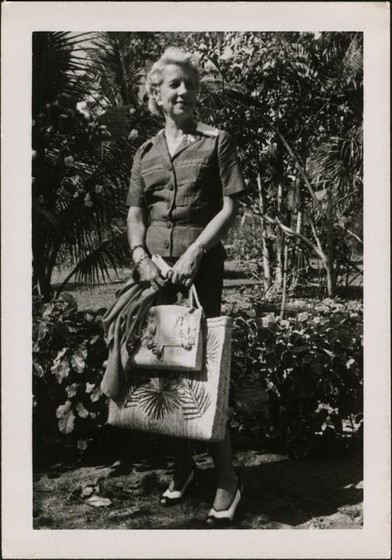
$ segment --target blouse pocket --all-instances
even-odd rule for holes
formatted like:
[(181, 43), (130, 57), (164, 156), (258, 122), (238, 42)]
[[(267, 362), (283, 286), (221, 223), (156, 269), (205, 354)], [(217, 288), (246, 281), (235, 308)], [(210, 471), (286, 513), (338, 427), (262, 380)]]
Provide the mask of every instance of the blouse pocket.
[(176, 170), (177, 174), (177, 204), (180, 205), (197, 204), (207, 199), (210, 182), (210, 167), (207, 160), (194, 160)]
[(161, 190), (166, 185), (168, 181), (167, 170), (161, 165), (156, 165), (147, 167), (141, 170), (141, 176), (142, 176), (145, 188), (145, 194), (150, 193), (156, 190)]

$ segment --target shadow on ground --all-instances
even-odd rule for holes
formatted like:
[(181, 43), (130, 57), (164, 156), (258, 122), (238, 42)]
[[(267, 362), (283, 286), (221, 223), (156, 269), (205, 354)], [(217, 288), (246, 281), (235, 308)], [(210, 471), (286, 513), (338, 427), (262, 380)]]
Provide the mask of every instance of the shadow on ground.
[[(205, 519), (214, 496), (215, 484), (214, 472), (210, 458), (205, 452), (196, 456), (198, 471), (196, 483), (182, 503), (172, 508), (162, 508), (158, 503), (159, 496), (170, 481), (172, 469), (170, 464), (155, 466), (144, 463), (132, 463), (117, 462), (111, 465), (70, 468), (55, 466), (46, 472), (36, 473), (34, 477), (34, 529), (206, 529)], [(344, 453), (339, 457), (331, 459), (307, 459), (296, 461), (280, 454), (265, 454), (250, 450), (237, 453), (236, 466), (245, 488), (243, 498), (232, 529), (358, 529), (362, 528), (362, 454), (358, 450)], [(95, 506), (87, 501), (91, 494), (108, 502), (105, 506)]]

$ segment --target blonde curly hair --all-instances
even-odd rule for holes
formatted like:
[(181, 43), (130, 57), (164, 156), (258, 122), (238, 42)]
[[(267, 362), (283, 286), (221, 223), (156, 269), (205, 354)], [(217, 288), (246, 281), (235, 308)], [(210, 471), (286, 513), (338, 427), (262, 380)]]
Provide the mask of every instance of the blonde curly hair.
[(194, 78), (197, 91), (198, 92), (200, 88), (200, 74), (198, 62), (198, 58), (193, 54), (176, 47), (169, 47), (164, 52), (160, 59), (154, 63), (149, 72), (146, 79), (145, 87), (148, 98), (148, 108), (153, 115), (162, 116), (163, 112), (161, 107), (157, 103), (154, 97), (156, 90), (161, 84), (163, 80), (163, 73), (165, 66), (172, 64), (178, 65), (184, 67), (190, 71)]

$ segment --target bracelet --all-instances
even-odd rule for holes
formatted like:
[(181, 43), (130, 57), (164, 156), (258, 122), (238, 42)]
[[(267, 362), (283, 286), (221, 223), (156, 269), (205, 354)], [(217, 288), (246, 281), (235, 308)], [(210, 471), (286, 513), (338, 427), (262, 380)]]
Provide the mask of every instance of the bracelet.
[(135, 269), (139, 268), (138, 267), (144, 259), (148, 258), (148, 257), (147, 253), (144, 253), (134, 264)]
[(145, 250), (145, 248), (144, 244), (138, 244), (140, 245), (136, 245), (131, 248), (131, 256), (133, 256), (134, 251), (139, 248), (140, 248), (144, 250)]
[(194, 243), (200, 248), (203, 253), (204, 254), (208, 253), (207, 252), (206, 248), (197, 240), (195, 240)]

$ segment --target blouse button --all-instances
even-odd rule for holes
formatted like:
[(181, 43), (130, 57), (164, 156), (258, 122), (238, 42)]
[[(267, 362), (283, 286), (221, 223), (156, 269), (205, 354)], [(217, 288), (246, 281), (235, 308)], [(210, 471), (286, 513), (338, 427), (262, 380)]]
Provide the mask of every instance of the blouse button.
[(165, 247), (168, 248), (170, 244), (168, 240), (166, 240), (164, 244)]

